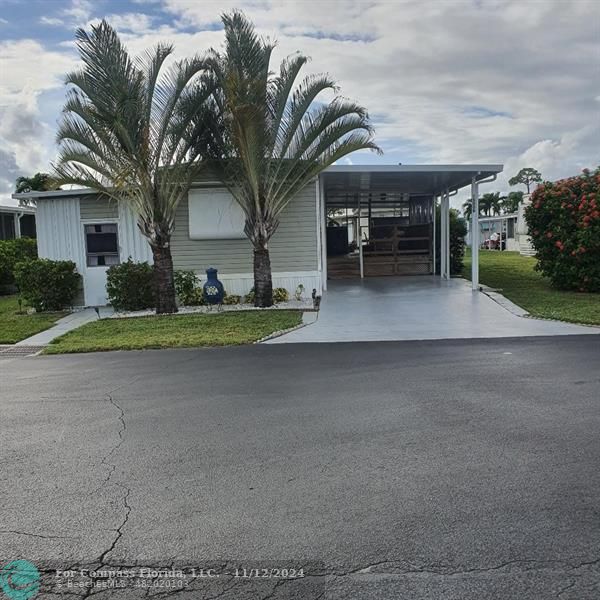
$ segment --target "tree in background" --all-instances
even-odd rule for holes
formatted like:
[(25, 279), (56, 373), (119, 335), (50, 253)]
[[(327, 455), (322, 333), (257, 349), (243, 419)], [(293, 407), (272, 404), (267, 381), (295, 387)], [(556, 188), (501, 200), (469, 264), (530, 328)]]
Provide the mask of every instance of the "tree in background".
[(517, 212), (520, 204), (523, 200), (524, 192), (520, 191), (512, 191), (506, 196), (501, 199), (501, 207), (504, 214), (508, 214)]
[(486, 216), (499, 215), (501, 211), (502, 200), (498, 191), (494, 193), (487, 193), (482, 195), (479, 200), (479, 210), (480, 214), (484, 214)]
[(78, 28), (76, 38), (83, 67), (67, 76), (67, 83), (72, 85), (57, 136), (60, 150), (56, 173), (58, 182), (76, 184), (90, 188), (115, 201), (124, 200), (130, 204), (137, 215), (138, 227), (150, 244), (153, 253), (157, 313), (177, 312), (170, 243), (177, 206), (186, 195), (199, 170), (201, 140), (205, 126), (203, 114), (212, 89), (197, 78), (204, 72), (205, 62), (198, 57), (175, 62), (163, 73), (164, 63), (174, 50), (170, 44), (159, 44), (136, 60), (131, 58), (113, 28), (105, 20), (91, 28), (91, 33)]
[(530, 192), (530, 188), (533, 183), (540, 183), (542, 180), (542, 176), (536, 169), (532, 168), (523, 168), (513, 177), (508, 182), (510, 186), (513, 186), (521, 184), (525, 185), (527, 189), (527, 194), (531, 193)]
[(328, 75), (309, 75), (299, 82), (298, 78), (308, 59), (299, 53), (283, 60), (277, 73), (272, 72), (270, 62), (274, 45), (258, 36), (252, 23), (239, 10), (222, 16), (226, 39), (224, 52), (212, 51), (211, 68), (218, 87), (216, 99), (220, 122), (219, 130), (220, 151), (216, 163), (217, 175), (245, 212), (245, 233), (253, 245), (255, 306), (270, 307), (273, 302), (269, 241), (278, 228), (280, 215), (295, 195), (328, 166), (354, 151), (364, 149), (379, 150), (372, 138), (373, 131), (364, 108), (337, 95), (331, 100), (320, 99), (322, 92), (337, 94), (338, 88)]
[[(49, 173), (42, 172), (38, 172), (31, 177), (26, 177), (24, 176), (18, 177), (15, 183), (15, 193), (19, 194), (34, 191), (50, 191), (57, 188), (56, 182)], [(20, 199), (19, 203), (22, 206), (26, 206), (34, 203), (31, 199)]]

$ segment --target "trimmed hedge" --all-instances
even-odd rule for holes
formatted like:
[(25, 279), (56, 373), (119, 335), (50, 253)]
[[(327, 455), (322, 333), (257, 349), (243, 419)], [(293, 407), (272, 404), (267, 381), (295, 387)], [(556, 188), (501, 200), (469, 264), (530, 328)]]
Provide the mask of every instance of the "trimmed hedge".
[(14, 270), (17, 263), (37, 258), (37, 244), (35, 239), (27, 238), (17, 238), (19, 239), (4, 240), (0, 241), (0, 286), (15, 284)]
[(154, 268), (146, 262), (136, 263), (130, 258), (125, 262), (108, 268), (106, 289), (109, 302), (116, 311), (131, 311), (148, 309), (156, 307), (154, 283)]
[(529, 229), (532, 244), (536, 251), (537, 261), (536, 269), (549, 279), (554, 286), (560, 289), (575, 290), (582, 292), (600, 292), (600, 166), (593, 173), (586, 169), (581, 175), (553, 182), (546, 182), (536, 188), (531, 197), (531, 205), (525, 209), (525, 216)]
[(81, 278), (76, 269), (75, 263), (71, 261), (55, 261), (47, 259), (35, 259), (16, 263), (14, 270), (14, 276), (22, 297), (37, 311), (57, 311), (71, 306), (80, 288), (80, 282)]

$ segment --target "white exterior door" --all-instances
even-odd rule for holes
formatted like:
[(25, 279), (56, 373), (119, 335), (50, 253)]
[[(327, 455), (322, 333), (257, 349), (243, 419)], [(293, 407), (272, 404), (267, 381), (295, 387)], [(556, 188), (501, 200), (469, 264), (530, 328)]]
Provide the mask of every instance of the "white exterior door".
[(119, 231), (118, 221), (100, 221), (82, 221), (86, 257), (85, 265), (83, 269), (84, 299), (86, 306), (99, 306), (107, 304), (106, 282), (108, 269), (113, 265), (119, 264), (120, 260), (119, 241), (118, 237)]
[(107, 304), (106, 281), (106, 274), (109, 267), (86, 267), (83, 275), (84, 291), (84, 300), (86, 306), (103, 306)]

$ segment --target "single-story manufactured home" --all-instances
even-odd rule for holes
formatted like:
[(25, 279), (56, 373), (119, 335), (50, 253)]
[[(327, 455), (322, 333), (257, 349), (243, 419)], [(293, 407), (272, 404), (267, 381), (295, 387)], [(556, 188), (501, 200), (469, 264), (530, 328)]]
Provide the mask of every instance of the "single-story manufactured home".
[[(487, 216), (479, 217), (480, 234), (479, 235), (480, 245), (483, 247), (489, 247), (489, 241), (493, 234), (497, 234), (502, 240), (502, 249), (510, 251), (519, 251), (520, 247), (517, 238), (517, 225), (518, 215), (516, 212), (502, 215)], [(471, 246), (471, 229), (469, 225), (466, 241), (468, 246)]]
[[(282, 214), (279, 227), (269, 244), (274, 287), (286, 287), (292, 294), (300, 283), (309, 292), (314, 289), (320, 294), (327, 290), (327, 280), (336, 278), (433, 274), (449, 278), (449, 198), (462, 188), (470, 185), (472, 198), (478, 199), (478, 185), (495, 179), (503, 165), (333, 165), (297, 194)], [(150, 247), (136, 225), (136, 218), (126, 201), (110, 201), (91, 190), (75, 189), (12, 195), (17, 199), (28, 198), (37, 201), (38, 250), (41, 257), (74, 261), (83, 280), (85, 306), (106, 305), (106, 271), (110, 266), (129, 259), (152, 262)], [(229, 192), (217, 181), (197, 181), (177, 210), (171, 250), (175, 269), (194, 270), (203, 279), (207, 267), (216, 267), (227, 292), (245, 295), (253, 285), (253, 249), (243, 233), (243, 213)], [(441, 210), (440, 245), (436, 247), (434, 208), (438, 203)], [(473, 287), (478, 289), (478, 259), (475, 250), (473, 262)], [(475, 231), (479, 232), (477, 213), (474, 209)], [(438, 252), (440, 268), (435, 267)]]

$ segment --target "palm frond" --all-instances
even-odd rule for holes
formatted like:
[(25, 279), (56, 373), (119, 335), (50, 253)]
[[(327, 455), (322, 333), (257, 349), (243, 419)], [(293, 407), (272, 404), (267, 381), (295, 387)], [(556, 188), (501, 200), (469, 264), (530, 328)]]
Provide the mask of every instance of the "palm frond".
[(198, 169), (200, 158), (195, 142), (201, 138), (206, 121), (199, 118), (213, 91), (207, 87), (194, 87), (195, 78), (205, 71), (203, 59), (197, 56), (165, 67), (165, 63), (174, 50), (170, 44), (160, 44), (137, 59), (131, 58), (115, 31), (105, 20), (88, 31), (80, 29), (75, 33), (82, 66), (68, 75), (66, 80), (70, 88), (57, 136), (60, 147), (55, 173), (61, 183), (73, 183), (86, 186), (114, 198), (126, 198), (137, 213), (140, 228), (154, 246), (166, 244), (173, 228), (177, 205), (187, 192)]
[(277, 230), (280, 214), (298, 191), (330, 164), (352, 152), (359, 150), (380, 151), (373, 139), (373, 132), (366, 110), (361, 106), (337, 96), (329, 102), (319, 103), (319, 96), (325, 92), (339, 92), (335, 81), (328, 75), (310, 75), (298, 83), (299, 76), (308, 59), (299, 53), (282, 61), (277, 74), (271, 74), (269, 64), (274, 45), (259, 37), (250, 21), (238, 10), (223, 16), (226, 42), (224, 52), (210, 51), (206, 63), (214, 78), (220, 83), (213, 100), (218, 107), (220, 134), (215, 145), (218, 150), (217, 172), (220, 178), (240, 204), (246, 216), (245, 232), (254, 244), (261, 244)]

